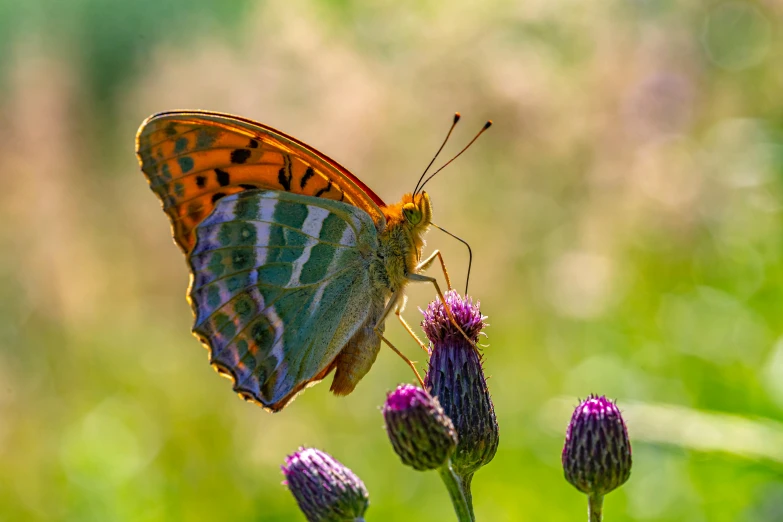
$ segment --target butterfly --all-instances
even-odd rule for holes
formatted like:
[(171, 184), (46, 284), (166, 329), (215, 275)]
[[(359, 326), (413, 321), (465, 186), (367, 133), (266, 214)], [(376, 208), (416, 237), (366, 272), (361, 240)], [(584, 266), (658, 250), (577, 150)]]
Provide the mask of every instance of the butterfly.
[(272, 412), (282, 410), (299, 392), (335, 371), (331, 389), (337, 395), (349, 395), (374, 363), (383, 340), (414, 368), (413, 364), (383, 336), (385, 320), (393, 310), (411, 334), (415, 336), (400, 315), (408, 282), (430, 282), (442, 296), (435, 278), (420, 274), (438, 258), (449, 283), (443, 259), (438, 250), (422, 261), (423, 237), (432, 223), (432, 205), (428, 194), (418, 187), (395, 204), (388, 205), (356, 176), (327, 156), (287, 134), (245, 118), (208, 111), (170, 111), (151, 116), (141, 124), (136, 137), (136, 153), (142, 170), (170, 220), (174, 241), (184, 251), (190, 271), (188, 298), (195, 317), (193, 332), (209, 351), (210, 364), (220, 373), (232, 379), (234, 392)]

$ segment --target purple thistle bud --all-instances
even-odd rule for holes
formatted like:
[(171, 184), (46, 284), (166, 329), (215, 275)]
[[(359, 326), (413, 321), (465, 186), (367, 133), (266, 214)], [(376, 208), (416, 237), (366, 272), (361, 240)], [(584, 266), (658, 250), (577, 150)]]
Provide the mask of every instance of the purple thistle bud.
[[(443, 304), (437, 299), (431, 302), (424, 313), (423, 328), (432, 345), (428, 371), (425, 377), (425, 386), (433, 396), (437, 397), (444, 411), (452, 419), (459, 438), (458, 446), (452, 458), (452, 465), (455, 472), (462, 477), (471, 477), (478, 469), (491, 461), (496, 452), (499, 440), (498, 425), (483, 370), (481, 357), (477, 350), (450, 321)], [(480, 303), (473, 304), (472, 298), (460, 296), (456, 291), (452, 290), (445, 293), (446, 302), (456, 321), (468, 337), (475, 343), (486, 325), (480, 311)]]
[(404, 383), (388, 395), (382, 411), (386, 424), (386, 430), (393, 447), (403, 463), (421, 471), (439, 468), (444, 464), (457, 446), (457, 435), (451, 420), (445, 415), (436, 398), (431, 397), (423, 388)]
[(326, 453), (314, 448), (302, 448), (286, 458), (286, 462), (281, 468), (286, 479), (285, 482), (294, 496), (300, 509), (310, 522), (354, 521), (361, 520), (369, 504), (368, 493), (362, 481), (349, 469)]
[(629, 478), (632, 464), (631, 447), (626, 428), (620, 411), (615, 404), (603, 396), (591, 395), (576, 407), (567, 430), (562, 456), (562, 462), (566, 479), (581, 492), (591, 495), (605, 495), (625, 483)]

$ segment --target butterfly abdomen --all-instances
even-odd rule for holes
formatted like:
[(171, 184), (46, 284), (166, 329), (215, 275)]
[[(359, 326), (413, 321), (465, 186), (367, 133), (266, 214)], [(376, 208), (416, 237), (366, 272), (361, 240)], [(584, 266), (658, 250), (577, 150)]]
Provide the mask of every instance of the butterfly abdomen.
[[(341, 351), (333, 364), (336, 371), (330, 390), (337, 395), (346, 395), (352, 392), (358, 383), (370, 369), (375, 361), (380, 349), (381, 341), (376, 332), (375, 327), (385, 308), (384, 300), (375, 299), (371, 303), (369, 313), (365, 322)], [(383, 323), (379, 327), (381, 332), (385, 331)]]
[[(380, 320), (390, 298), (397, 300), (405, 299), (402, 291), (410, 280), (409, 275), (414, 272), (421, 257), (421, 251), (424, 245), (423, 235), (429, 226), (431, 215), (431, 208), (428, 197), (424, 195), (418, 196), (417, 203), (423, 210), (422, 219), (414, 224), (404, 216), (402, 210), (405, 205), (413, 202), (413, 197), (407, 193), (398, 204), (383, 207), (385, 226), (380, 227), (377, 250), (373, 252), (369, 268), (372, 302), (368, 316), (364, 324), (342, 351), (334, 363), (336, 370), (331, 389), (335, 394), (345, 395), (351, 392), (373, 364), (380, 348), (381, 339), (377, 334), (384, 332), (384, 324)], [(377, 325), (379, 332), (374, 331)]]

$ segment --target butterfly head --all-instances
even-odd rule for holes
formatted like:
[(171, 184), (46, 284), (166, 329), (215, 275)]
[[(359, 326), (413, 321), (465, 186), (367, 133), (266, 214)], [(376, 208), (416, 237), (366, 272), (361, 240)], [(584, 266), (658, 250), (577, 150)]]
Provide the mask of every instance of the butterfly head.
[(406, 194), (403, 199), (402, 212), (404, 218), (404, 222), (406, 226), (414, 230), (426, 230), (430, 224), (432, 219), (432, 208), (430, 198), (425, 191), (415, 195)]
[(408, 270), (412, 269), (420, 260), (422, 248), (424, 247), (424, 236), (431, 224), (432, 216), (432, 207), (430, 199), (426, 192), (421, 192), (417, 194), (406, 193), (398, 203), (387, 206), (382, 209), (386, 218), (386, 229), (384, 233), (385, 238), (380, 241), (393, 246), (399, 252), (405, 252), (405, 263)]

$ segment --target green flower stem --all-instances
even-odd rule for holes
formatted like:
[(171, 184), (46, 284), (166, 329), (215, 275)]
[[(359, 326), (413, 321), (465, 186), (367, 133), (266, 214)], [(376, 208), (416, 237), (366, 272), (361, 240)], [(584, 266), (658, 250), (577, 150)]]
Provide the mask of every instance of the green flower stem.
[(459, 522), (474, 522), (472, 511), (472, 506), (470, 506), (467, 499), (470, 497), (469, 486), (466, 487), (465, 483), (456, 475), (451, 467), (450, 458), (442, 467), (438, 469), (440, 476), (447, 488)]
[(593, 494), (588, 494), (588, 522), (601, 522), (603, 518), (602, 511), (603, 495)]
[(461, 477), (462, 490), (464, 495), (470, 512), (471, 520), (475, 520), (475, 516), (473, 507), (471, 485), (473, 474), (473, 472)]

